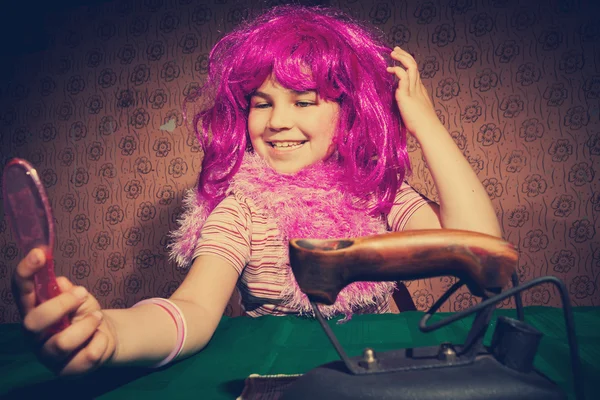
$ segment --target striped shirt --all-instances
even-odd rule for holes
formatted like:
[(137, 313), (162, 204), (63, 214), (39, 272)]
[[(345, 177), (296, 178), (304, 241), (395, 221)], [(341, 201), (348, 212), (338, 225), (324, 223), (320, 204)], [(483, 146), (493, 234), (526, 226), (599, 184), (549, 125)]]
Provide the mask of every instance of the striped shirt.
[[(280, 273), (281, 264), (279, 260), (287, 255), (285, 245), (279, 238), (279, 229), (276, 222), (268, 218), (264, 212), (254, 204), (252, 200), (235, 193), (223, 200), (212, 212), (203, 225), (200, 236), (194, 252), (193, 258), (203, 255), (216, 255), (226, 260), (240, 276), (237, 287), (240, 292), (243, 307), (249, 316), (296, 314), (296, 311), (282, 305), (281, 292), (285, 285), (285, 274)], [(397, 193), (393, 205), (387, 217), (388, 231), (403, 231), (407, 223), (416, 210), (429, 201), (404, 182)], [(389, 300), (385, 303), (364, 312), (380, 313), (389, 312)]]

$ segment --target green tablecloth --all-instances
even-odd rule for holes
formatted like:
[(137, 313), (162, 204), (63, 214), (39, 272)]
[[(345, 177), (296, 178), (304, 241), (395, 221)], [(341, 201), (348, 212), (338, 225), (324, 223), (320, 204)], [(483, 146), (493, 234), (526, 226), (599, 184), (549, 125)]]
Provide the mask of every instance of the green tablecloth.
[[(212, 341), (202, 352), (161, 371), (119, 368), (104, 369), (82, 378), (66, 380), (56, 378), (37, 361), (24, 342), (19, 326), (15, 324), (0, 325), (0, 397), (5, 398), (30, 399), (67, 398), (81, 399), (90, 398), (113, 399), (135, 398), (144, 399), (235, 399), (242, 391), (245, 378), (251, 374), (298, 374), (338, 358), (317, 321), (292, 317), (268, 317), (257, 318), (223, 318)], [(463, 343), (473, 318), (465, 319), (433, 333), (423, 334), (418, 330), (418, 321), (423, 314), (419, 312), (407, 312), (397, 315), (358, 315), (346, 324), (330, 323), (339, 340), (351, 356), (359, 355), (365, 347), (372, 347), (376, 351), (434, 345), (444, 341)], [(540, 307), (526, 307), (525, 312), (526, 321), (545, 333), (535, 363), (538, 369), (555, 381), (568, 392), (572, 393), (570, 367), (564, 319), (560, 309)], [(592, 392), (592, 386), (600, 376), (600, 307), (581, 307), (575, 309), (575, 321), (588, 400), (600, 397)], [(514, 310), (497, 310), (495, 315), (515, 316)], [(489, 329), (485, 340), (489, 343), (493, 329)], [(430, 323), (448, 314), (440, 313)]]

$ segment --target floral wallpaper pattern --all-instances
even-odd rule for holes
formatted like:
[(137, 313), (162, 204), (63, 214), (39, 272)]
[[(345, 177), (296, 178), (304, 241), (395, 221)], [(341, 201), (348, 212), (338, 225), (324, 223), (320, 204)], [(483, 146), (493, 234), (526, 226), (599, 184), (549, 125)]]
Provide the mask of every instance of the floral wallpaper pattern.
[[(14, 59), (12, 70), (0, 78), (0, 142), (2, 166), (12, 157), (25, 157), (37, 167), (51, 200), (57, 229), (56, 272), (89, 289), (105, 307), (127, 307), (144, 298), (171, 295), (187, 273), (168, 262), (168, 232), (176, 227), (184, 191), (194, 185), (200, 167), (201, 153), (197, 140), (186, 128), (182, 113), (182, 99), (206, 76), (208, 53), (220, 36), (257, 10), (284, 2), (161, 0), (113, 1), (47, 16), (51, 46), (45, 51)], [(520, 251), (518, 274), (521, 282), (543, 275), (554, 275), (565, 281), (574, 305), (600, 305), (600, 102), (600, 22), (591, 2), (570, 0), (530, 1), (502, 0), (442, 0), (396, 1), (336, 0), (329, 3), (380, 29), (390, 46), (400, 45), (415, 56), (424, 83), (434, 101), (436, 112), (483, 183), (495, 207), (505, 235)], [(0, 223), (0, 322), (15, 322), (19, 319), (10, 290), (10, 276), (21, 256), (4, 219)], [(444, 277), (406, 283), (418, 309), (427, 309), (455, 279)], [(437, 194), (416, 140), (408, 140), (414, 170), (410, 182), (422, 193), (436, 200)], [(523, 295), (526, 305), (560, 306), (560, 298), (554, 286), (538, 286)], [(461, 311), (479, 300), (463, 289), (448, 300), (442, 311)], [(227, 308), (228, 315), (241, 314), (235, 297)], [(499, 306), (513, 307), (512, 299)]]

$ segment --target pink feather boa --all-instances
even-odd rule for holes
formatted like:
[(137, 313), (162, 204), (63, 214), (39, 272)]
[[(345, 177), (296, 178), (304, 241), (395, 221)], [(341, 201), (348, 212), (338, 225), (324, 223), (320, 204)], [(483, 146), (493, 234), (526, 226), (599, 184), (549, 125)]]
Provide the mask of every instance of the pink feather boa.
[[(279, 174), (270, 167), (258, 156), (247, 153), (239, 170), (230, 184), (227, 194), (240, 194), (262, 207), (268, 217), (277, 222), (284, 251), (279, 263), (281, 273), (286, 275), (286, 284), (281, 294), (285, 306), (297, 310), (299, 314), (313, 315), (313, 310), (306, 295), (300, 290), (289, 265), (288, 243), (290, 238), (306, 238), (325, 239), (359, 237), (379, 234), (387, 232), (385, 219), (372, 217), (365, 211), (364, 202), (342, 190), (343, 172), (336, 164), (321, 162), (293, 174)], [(189, 190), (184, 201), (185, 211), (180, 221), (180, 228), (172, 233), (171, 257), (180, 268), (189, 266), (203, 224), (211, 211), (199, 197), (196, 190)], [(395, 287), (394, 282), (354, 282), (341, 291), (333, 305), (319, 307), (325, 317), (343, 313), (348, 318), (355, 312), (379, 304), (388, 298)]]

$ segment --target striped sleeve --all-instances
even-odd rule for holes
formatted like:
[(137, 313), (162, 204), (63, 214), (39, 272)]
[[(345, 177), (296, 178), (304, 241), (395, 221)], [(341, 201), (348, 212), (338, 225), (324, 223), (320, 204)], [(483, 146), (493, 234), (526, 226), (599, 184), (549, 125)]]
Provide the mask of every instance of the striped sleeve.
[(216, 255), (228, 261), (235, 269), (240, 274), (250, 259), (251, 249), (250, 245), (251, 237), (251, 214), (249, 208), (233, 196), (229, 196), (222, 201), (213, 211), (206, 220), (202, 228), (200, 236), (194, 252), (194, 258), (203, 255)]
[(403, 231), (410, 218), (422, 206), (431, 202), (430, 200), (420, 194), (407, 183), (403, 182), (396, 195), (394, 203), (387, 218), (388, 227), (391, 231), (398, 232)]

